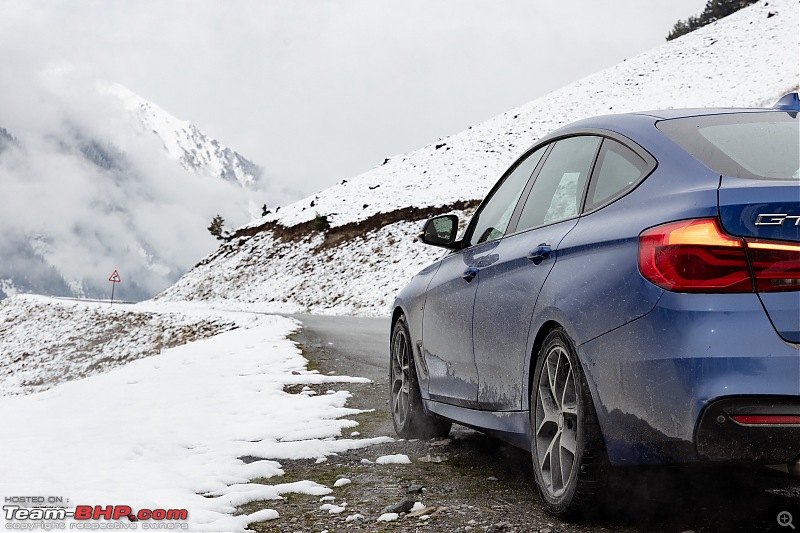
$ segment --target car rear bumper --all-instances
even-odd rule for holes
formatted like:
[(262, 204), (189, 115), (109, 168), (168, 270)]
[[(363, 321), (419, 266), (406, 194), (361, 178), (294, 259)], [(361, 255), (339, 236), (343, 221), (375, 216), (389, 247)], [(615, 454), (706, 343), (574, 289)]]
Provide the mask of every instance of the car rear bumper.
[[(763, 405), (760, 400), (783, 398), (795, 406), (800, 403), (800, 346), (782, 340), (775, 331), (756, 294), (679, 294), (666, 291), (651, 313), (577, 347), (592, 393), (610, 461), (614, 464), (683, 464), (702, 460), (769, 461), (787, 462), (800, 454), (800, 427), (781, 429), (768, 438), (765, 431), (719, 430), (704, 419), (701, 431), (701, 418), (716, 401), (739, 397), (753, 400), (753, 406)], [(784, 442), (787, 438), (795, 440), (794, 456), (791, 456), (791, 443), (783, 451), (769, 452), (770, 442)], [(722, 439), (743, 439), (720, 446)], [(769, 440), (759, 445), (757, 432)]]
[[(701, 416), (696, 433), (696, 445), (698, 453), (702, 458), (717, 461), (751, 461), (763, 463), (790, 463), (800, 456), (800, 424), (796, 422), (800, 417), (800, 397), (736, 397), (720, 399), (710, 403)], [(795, 423), (787, 423), (793, 419)]]

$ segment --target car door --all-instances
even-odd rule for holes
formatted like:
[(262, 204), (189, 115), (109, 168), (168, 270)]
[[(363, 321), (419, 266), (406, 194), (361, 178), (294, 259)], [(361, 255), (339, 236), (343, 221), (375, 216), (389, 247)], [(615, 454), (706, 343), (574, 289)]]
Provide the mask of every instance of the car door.
[(474, 358), (472, 332), (474, 301), (479, 282), (476, 278), (478, 271), (496, 260), (495, 250), (507, 229), (520, 197), (545, 150), (538, 150), (522, 157), (498, 182), (471, 220), (463, 239), (463, 248), (446, 256), (429, 284), (423, 311), (423, 343), (422, 350), (428, 378), (428, 395), (432, 400), (477, 408), (478, 374)]
[(522, 409), (524, 388), (523, 379), (529, 329), (537, 297), (558, 256), (560, 242), (577, 223), (585, 188), (601, 142), (601, 137), (586, 135), (566, 138), (555, 141), (516, 213), (509, 232), (494, 250), (495, 260), (480, 267), (473, 316), (473, 347), (479, 379), (478, 401), (481, 408), (489, 410), (518, 410)]

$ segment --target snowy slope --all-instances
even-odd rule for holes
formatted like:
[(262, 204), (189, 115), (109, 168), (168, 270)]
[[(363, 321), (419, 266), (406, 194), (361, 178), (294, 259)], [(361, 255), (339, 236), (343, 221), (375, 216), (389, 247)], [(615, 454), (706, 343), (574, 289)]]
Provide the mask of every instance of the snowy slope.
[[(794, 0), (772, 0), (758, 3), (710, 25), (588, 77), (471, 128), (416, 151), (394, 157), (378, 167), (296, 203), (240, 229), (236, 239), (207, 258), (159, 297), (163, 300), (200, 299), (214, 301), (262, 302), (276, 309), (303, 309), (320, 313), (386, 314), (394, 294), (420, 267), (436, 258), (442, 251), (410, 242), (420, 221), (434, 212), (465, 208), (455, 202), (480, 200), (514, 158), (540, 137), (561, 125), (593, 115), (673, 107), (770, 106), (782, 95), (797, 88), (800, 71), (798, 56), (798, 2)], [(312, 228), (316, 216), (325, 215), (333, 228), (324, 236)], [(408, 207), (437, 208), (396, 215)]]
[(26, 394), (47, 390), (61, 383), (105, 372), (137, 359), (157, 354), (169, 348), (212, 336), (237, 327), (236, 321), (198, 310), (169, 309), (164, 306), (148, 310), (147, 306), (116, 305), (62, 300), (30, 295), (19, 295), (0, 302), (0, 366), (3, 370), (0, 380), (0, 396)]
[(100, 85), (99, 90), (118, 97), (124, 107), (132, 116), (136, 125), (140, 128), (142, 133), (152, 132), (161, 140), (169, 156), (178, 161), (186, 170), (239, 183), (246, 188), (257, 189), (262, 171), (256, 164), (202, 132), (192, 122), (179, 120), (157, 105), (139, 96), (120, 84)]

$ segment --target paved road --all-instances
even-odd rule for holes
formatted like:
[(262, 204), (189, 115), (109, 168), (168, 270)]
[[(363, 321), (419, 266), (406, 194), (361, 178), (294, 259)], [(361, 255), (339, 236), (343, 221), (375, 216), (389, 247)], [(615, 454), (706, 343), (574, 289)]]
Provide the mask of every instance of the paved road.
[(389, 319), (381, 318), (331, 316), (312, 315), (289, 315), (303, 323), (303, 330), (293, 337), (308, 350), (312, 349), (317, 350), (322, 349), (335, 358), (344, 358), (354, 364), (358, 370), (350, 374), (368, 378), (378, 382), (387, 382), (388, 360)]
[[(622, 488), (613, 513), (588, 527), (554, 523), (559, 531), (610, 531), (619, 532), (642, 531), (780, 531), (788, 533), (793, 529), (777, 525), (778, 512), (787, 511), (794, 513), (794, 527), (800, 527), (800, 483), (784, 474), (763, 468), (746, 469), (710, 468), (629, 468), (619, 469), (615, 483)], [(332, 369), (338, 373), (367, 377), (376, 382), (373, 392), (359, 394), (371, 394), (374, 398), (353, 398), (364, 406), (371, 401), (376, 409), (386, 411), (389, 321), (385, 319), (300, 315), (292, 315), (303, 323), (304, 329), (294, 337), (311, 357), (327, 370)], [(533, 477), (520, 471), (531, 468), (529, 454), (454, 425), (454, 431), (459, 432), (458, 444), (462, 452), (480, 465), (484, 464), (501, 473), (512, 491), (529, 496), (532, 508), (544, 513), (532, 490)], [(391, 423), (388, 419), (379, 430), (382, 434), (394, 435)]]

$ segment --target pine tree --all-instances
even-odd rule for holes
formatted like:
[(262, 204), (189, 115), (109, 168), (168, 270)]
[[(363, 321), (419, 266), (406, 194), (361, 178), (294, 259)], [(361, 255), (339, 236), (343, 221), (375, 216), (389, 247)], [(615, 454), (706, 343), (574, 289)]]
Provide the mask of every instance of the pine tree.
[(223, 234), (223, 230), (224, 220), (218, 213), (212, 220), (210, 225), (207, 229), (216, 239), (221, 240), (225, 240), (225, 236)]
[(702, 13), (698, 16), (692, 16), (684, 21), (678, 20), (666, 38), (667, 41), (672, 40), (725, 17), (735, 12), (756, 2), (758, 0), (708, 0)]

